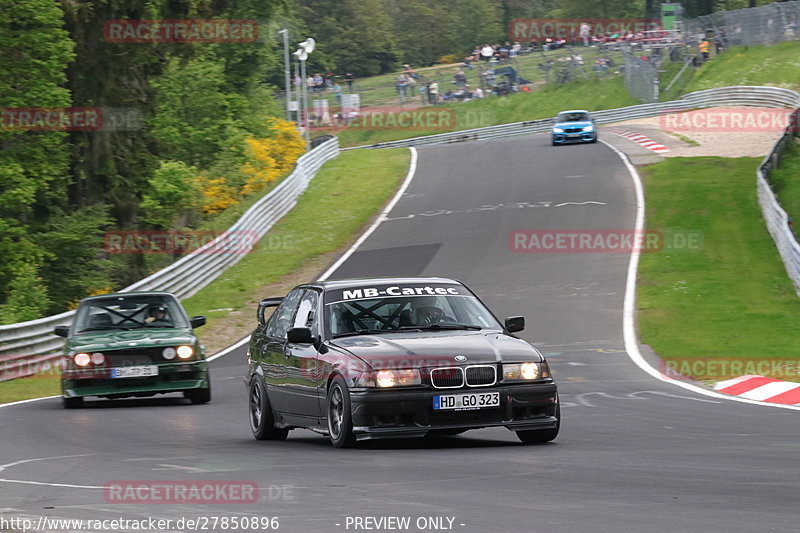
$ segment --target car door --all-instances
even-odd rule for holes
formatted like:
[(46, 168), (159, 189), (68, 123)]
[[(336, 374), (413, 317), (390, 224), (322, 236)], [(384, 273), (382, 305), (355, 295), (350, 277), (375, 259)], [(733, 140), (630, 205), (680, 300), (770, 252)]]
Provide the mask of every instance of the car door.
[(284, 354), (284, 349), (287, 343), (285, 334), (291, 325), (305, 288), (296, 288), (288, 294), (275, 311), (267, 323), (265, 333), (260, 346), (260, 358), (265, 380), (268, 386), (269, 399), (273, 410), (285, 413), (289, 412), (289, 406), (290, 402), (286, 388), (288, 383), (288, 374), (287, 359)]
[[(314, 344), (307, 344), (291, 343), (287, 341), (284, 348), (285, 365), (287, 369), (286, 385), (285, 389), (288, 401), (287, 412), (306, 417), (318, 418), (320, 414), (320, 408), (318, 398), (319, 383), (321, 379), (317, 367), (318, 350)], [(309, 327), (314, 337), (319, 338), (320, 333), (319, 306), (320, 295), (318, 290), (309, 287), (301, 298), (296, 312), (291, 327)]]

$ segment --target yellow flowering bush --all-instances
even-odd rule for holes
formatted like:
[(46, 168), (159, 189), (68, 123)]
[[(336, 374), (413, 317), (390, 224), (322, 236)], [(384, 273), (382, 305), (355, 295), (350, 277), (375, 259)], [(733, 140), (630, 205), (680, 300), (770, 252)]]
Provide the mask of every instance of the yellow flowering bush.
[(227, 180), (223, 177), (212, 179), (202, 174), (196, 178), (201, 192), (203, 201), (202, 204), (203, 213), (209, 215), (218, 213), (239, 202), (237, 195), (237, 191), (227, 183)]
[(246, 195), (263, 190), (265, 186), (292, 168), (296, 161), (305, 151), (305, 144), (293, 122), (276, 118), (271, 120), (271, 128), (274, 136), (260, 139), (254, 138), (246, 138), (247, 153), (250, 160), (241, 166), (241, 172), (247, 176), (246, 182), (241, 191), (242, 195)]

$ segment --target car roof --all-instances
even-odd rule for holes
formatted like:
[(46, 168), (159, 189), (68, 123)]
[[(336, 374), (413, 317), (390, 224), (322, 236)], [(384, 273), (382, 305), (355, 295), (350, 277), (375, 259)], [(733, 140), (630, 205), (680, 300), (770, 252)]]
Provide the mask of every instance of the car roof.
[(81, 302), (112, 297), (144, 296), (165, 296), (175, 298), (175, 295), (171, 293), (163, 291), (142, 291), (140, 292), (135, 292), (113, 293), (99, 295), (83, 298)]
[(463, 285), (460, 281), (452, 279), (439, 277), (375, 277), (371, 278), (360, 278), (333, 280), (318, 281), (311, 284), (320, 286), (326, 290), (332, 290), (357, 287), (368, 286), (391, 284), (422, 284), (427, 283), (448, 284)]
[(559, 114), (572, 113), (583, 113), (590, 114), (590, 112), (586, 110), (565, 110), (567, 111), (562, 111), (557, 114), (561, 115)]

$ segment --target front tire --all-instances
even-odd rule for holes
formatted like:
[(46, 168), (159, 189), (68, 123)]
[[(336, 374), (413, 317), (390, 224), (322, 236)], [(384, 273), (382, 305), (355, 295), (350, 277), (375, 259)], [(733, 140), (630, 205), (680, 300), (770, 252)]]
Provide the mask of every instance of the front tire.
[(340, 376), (336, 376), (331, 383), (327, 397), (327, 415), (329, 435), (332, 444), (334, 448), (350, 448), (354, 446), (356, 441), (353, 431), (352, 415), (349, 391), (344, 379)]
[(284, 428), (276, 428), (274, 425), (274, 415), (268, 400), (266, 387), (259, 377), (255, 377), (251, 382), (249, 394), (249, 411), (250, 427), (256, 440), (286, 440), (289, 430)]
[(190, 400), (192, 404), (201, 404), (208, 403), (211, 399), (211, 394), (210, 381), (209, 386), (205, 388), (187, 390), (183, 392), (184, 397)]
[(62, 404), (65, 409), (73, 409), (82, 408), (84, 404), (84, 397), (62, 397)]

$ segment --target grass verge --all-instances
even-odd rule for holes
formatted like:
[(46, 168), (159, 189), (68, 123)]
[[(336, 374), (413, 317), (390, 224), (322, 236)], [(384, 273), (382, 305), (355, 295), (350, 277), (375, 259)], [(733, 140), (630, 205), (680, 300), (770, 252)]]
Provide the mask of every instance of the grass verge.
[(770, 46), (734, 47), (717, 56), (697, 71), (686, 88), (686, 93), (718, 87), (741, 85), (762, 85), (782, 87), (796, 90), (800, 84), (800, 41), (789, 41)]
[[(408, 169), (410, 154), (408, 149), (347, 151), (323, 166), (293, 210), (277, 223), (251, 253), (213, 282), (183, 303), (190, 315), (205, 314), (209, 323), (198, 331), (210, 353), (246, 335), (254, 326), (255, 306), (267, 287), (299, 271), (303, 274), (291, 283), (308, 281), (324, 267), (331, 256), (358, 237), (364, 226), (397, 190)], [(58, 373), (47, 372), (34, 376), (0, 383), (0, 403), (60, 394), (60, 382)], [(311, 265), (310, 272), (303, 272), (303, 265)]]
[(637, 306), (640, 341), (649, 345), (666, 361), (693, 361), (687, 373), (698, 380), (719, 381), (749, 372), (799, 382), (800, 340), (796, 333), (796, 325), (800, 319), (800, 303), (763, 221), (757, 201), (754, 177), (759, 158), (698, 157), (694, 158), (674, 158), (642, 169), (647, 201), (647, 228), (654, 230), (677, 229), (701, 232), (703, 243), (699, 250), (667, 251), (642, 255), (639, 270)]

